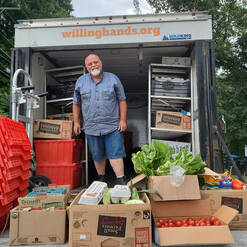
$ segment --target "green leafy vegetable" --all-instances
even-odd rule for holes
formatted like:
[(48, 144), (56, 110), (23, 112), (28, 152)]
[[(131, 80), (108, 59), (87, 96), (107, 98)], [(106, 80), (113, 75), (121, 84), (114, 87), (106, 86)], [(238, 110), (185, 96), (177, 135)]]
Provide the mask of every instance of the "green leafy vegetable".
[(204, 168), (206, 165), (199, 154), (194, 157), (192, 152), (187, 152), (185, 147), (181, 148), (177, 156), (173, 159), (174, 149), (164, 142), (155, 140), (152, 146), (146, 144), (142, 146), (141, 151), (132, 154), (132, 160), (134, 167), (136, 173), (143, 173), (148, 176), (154, 176), (158, 175), (162, 176), (165, 175), (169, 175), (171, 166), (181, 166), (185, 171), (185, 175), (189, 175), (200, 174), (204, 173)]

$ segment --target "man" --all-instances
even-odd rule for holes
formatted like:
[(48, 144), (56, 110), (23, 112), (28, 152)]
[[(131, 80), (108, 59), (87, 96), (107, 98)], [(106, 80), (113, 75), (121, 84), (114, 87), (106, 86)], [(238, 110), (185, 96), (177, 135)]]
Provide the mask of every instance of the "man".
[(126, 184), (126, 179), (124, 175), (124, 165), (123, 158), (125, 155), (123, 132), (127, 129), (126, 119), (127, 107), (124, 89), (118, 77), (111, 73), (103, 72), (102, 67), (102, 63), (99, 57), (95, 54), (91, 54), (86, 57), (85, 62), (86, 67), (89, 73), (79, 77), (76, 83), (73, 101), (74, 131), (76, 135), (80, 134), (81, 129), (79, 121), (80, 116), (80, 112), (82, 112), (83, 124), (84, 130), (98, 175), (98, 181), (106, 181), (105, 176), (106, 159), (108, 158), (116, 176), (116, 184), (122, 185)]

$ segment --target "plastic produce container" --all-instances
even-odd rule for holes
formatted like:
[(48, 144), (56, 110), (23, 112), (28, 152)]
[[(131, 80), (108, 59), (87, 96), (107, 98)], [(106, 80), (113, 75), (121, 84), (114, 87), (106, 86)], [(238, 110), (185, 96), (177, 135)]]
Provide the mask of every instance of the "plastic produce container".
[(74, 163), (79, 163), (81, 160), (81, 155), (82, 147), (83, 143), (81, 139), (72, 139), (70, 140), (34, 140), (35, 152), (36, 153), (37, 165), (40, 166), (44, 165), (51, 164), (59, 166), (62, 164), (66, 164), (66, 165)]

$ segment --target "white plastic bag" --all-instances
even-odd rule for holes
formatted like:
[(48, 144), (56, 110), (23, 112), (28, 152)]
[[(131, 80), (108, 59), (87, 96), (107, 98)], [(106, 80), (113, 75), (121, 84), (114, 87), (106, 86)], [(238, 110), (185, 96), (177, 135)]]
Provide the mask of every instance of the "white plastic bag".
[(177, 165), (178, 166), (172, 166), (170, 169), (170, 184), (175, 187), (178, 187), (182, 185), (184, 181), (184, 175), (185, 171), (182, 167)]

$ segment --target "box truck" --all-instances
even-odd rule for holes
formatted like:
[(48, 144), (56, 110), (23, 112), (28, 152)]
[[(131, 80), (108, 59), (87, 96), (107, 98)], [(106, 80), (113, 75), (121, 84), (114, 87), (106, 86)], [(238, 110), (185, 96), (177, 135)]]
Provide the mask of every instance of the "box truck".
[[(132, 139), (133, 147), (140, 147), (144, 144), (151, 144), (155, 138), (170, 143), (176, 148), (184, 145), (195, 154), (200, 154), (210, 168), (217, 171), (221, 170), (222, 166), (219, 145), (214, 133), (213, 127), (216, 123), (217, 114), (214, 54), (214, 44), (212, 38), (212, 18), (207, 12), (194, 12), (192, 13), (156, 14), (79, 18), (44, 19), (20, 20), (15, 26), (15, 47), (12, 52), (12, 75), (18, 69), (24, 69), (31, 77), (35, 88), (34, 93), (48, 92), (48, 96), (40, 99), (39, 108), (34, 111), (34, 119), (48, 119), (50, 115), (67, 113), (71, 111), (72, 100), (75, 83), (79, 76), (85, 73), (84, 58), (91, 53), (96, 53), (103, 60), (103, 70), (114, 73), (120, 78), (125, 90), (128, 108), (127, 119), (128, 131), (132, 132)], [(27, 123), (31, 120), (24, 115), (26, 110), (25, 105), (21, 108), (19, 120)], [(21, 86), (28, 86), (27, 78), (19, 76), (16, 87)], [(12, 106), (15, 103), (12, 96)], [(12, 114), (15, 109), (12, 107)]]

